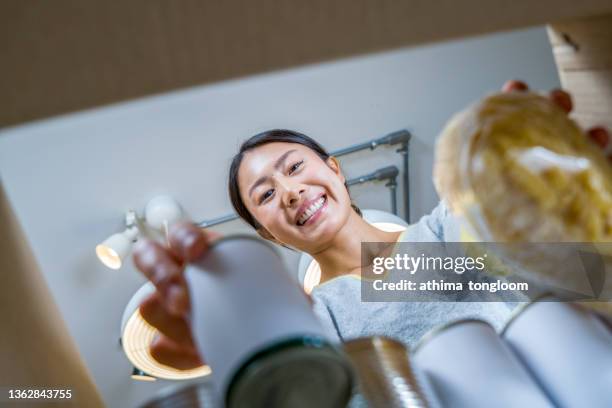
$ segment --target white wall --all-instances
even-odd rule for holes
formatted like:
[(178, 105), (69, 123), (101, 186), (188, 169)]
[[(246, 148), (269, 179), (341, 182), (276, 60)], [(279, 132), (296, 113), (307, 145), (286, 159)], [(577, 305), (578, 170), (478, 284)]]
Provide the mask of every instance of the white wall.
[[(121, 314), (131, 295), (143, 281), (130, 264), (119, 271), (106, 270), (95, 258), (94, 245), (120, 227), (124, 210), (131, 208), (141, 209), (149, 198), (161, 192), (176, 196), (195, 220), (207, 219), (227, 213), (230, 207), (226, 191), (226, 173), (229, 161), (241, 140), (261, 130), (280, 127), (295, 129), (313, 136), (331, 150), (405, 128), (414, 133), (410, 159), (413, 219), (429, 211), (438, 202), (431, 180), (432, 155), (435, 138), (449, 116), (484, 94), (499, 89), (506, 78), (524, 78), (535, 88), (548, 89), (559, 85), (550, 47), (543, 28), (420, 48), (402, 50), (253, 77), (167, 94), (0, 131), (0, 175), (71, 332), (110, 407), (128, 407), (137, 405), (166, 383), (135, 383), (129, 378), (130, 368), (117, 344)], [(400, 156), (389, 149), (352, 156), (342, 162), (349, 177), (390, 164), (401, 165)], [(363, 208), (389, 209), (388, 192), (382, 185), (357, 187), (353, 191), (354, 200)], [(245, 228), (237, 221), (221, 229), (227, 231)], [(287, 255), (293, 269), (296, 255)]]

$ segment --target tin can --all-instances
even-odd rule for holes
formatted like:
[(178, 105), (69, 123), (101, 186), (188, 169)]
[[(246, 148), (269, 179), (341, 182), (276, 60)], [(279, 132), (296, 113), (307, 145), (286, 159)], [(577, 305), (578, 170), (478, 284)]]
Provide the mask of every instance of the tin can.
[(323, 328), (313, 312), (307, 297), (286, 270), (279, 254), (271, 244), (249, 235), (227, 237), (215, 242), (209, 251), (198, 261), (188, 266), (185, 273), (189, 284), (191, 300), (191, 325), (196, 345), (206, 363), (211, 366), (213, 383), (221, 399), (221, 406), (246, 408), (303, 407), (345, 407), (351, 397), (353, 385), (353, 376), (349, 359), (327, 339)]
[(488, 408), (493, 406), (499, 408), (529, 407), (534, 408), (552, 408), (551, 402), (533, 380), (530, 374), (513, 353), (509, 345), (501, 339), (493, 327), (485, 321), (476, 319), (462, 319), (432, 329), (417, 345), (413, 353), (413, 361), (430, 378), (441, 406), (450, 406), (458, 408)]
[(343, 345), (357, 372), (361, 391), (371, 408), (433, 408), (433, 404), (428, 403), (432, 398), (426, 390), (423, 377), (420, 377), (415, 368), (411, 363), (409, 355), (403, 344), (395, 340), (384, 337), (369, 337), (350, 340)]
[(527, 304), (521, 308), (506, 325), (502, 333), (504, 339), (529, 367), (532, 374), (549, 395), (554, 396), (558, 404), (562, 406), (609, 407), (612, 400), (612, 333), (603, 321), (587, 309), (571, 303), (565, 303), (551, 297)]

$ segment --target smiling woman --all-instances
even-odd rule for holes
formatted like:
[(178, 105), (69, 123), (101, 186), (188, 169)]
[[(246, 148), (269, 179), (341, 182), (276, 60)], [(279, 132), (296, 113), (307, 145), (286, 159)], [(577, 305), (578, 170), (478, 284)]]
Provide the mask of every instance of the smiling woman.
[[(454, 222), (444, 203), (440, 204), (433, 212), (405, 231), (384, 231), (367, 222), (356, 207), (352, 205), (345, 178), (336, 158), (332, 157), (313, 139), (296, 131), (278, 129), (254, 135), (243, 144), (231, 163), (228, 184), (231, 201), (237, 213), (265, 239), (310, 254), (321, 267), (321, 284), (311, 292), (313, 309), (330, 339), (339, 340), (373, 334), (385, 333), (409, 345), (413, 344), (430, 328), (454, 318), (480, 317), (500, 326), (509, 311), (505, 304), (440, 303), (424, 302), (384, 302), (384, 314), (379, 303), (361, 302), (361, 284), (358, 278), (361, 274), (362, 255), (371, 262), (379, 253), (362, 253), (362, 242), (394, 243), (402, 240), (432, 242), (454, 239)], [(152, 355), (164, 364), (192, 368), (202, 364), (192, 340), (180, 341), (172, 329), (160, 322), (160, 308), (166, 308), (161, 296), (145, 301), (141, 309), (143, 317), (157, 327), (164, 336), (152, 346)], [(162, 267), (175, 272), (165, 282), (183, 282), (179, 268), (163, 248), (141, 242), (134, 253), (137, 266), (154, 280)], [(171, 232), (171, 246), (175, 253), (191, 254), (182, 258), (188, 261), (201, 254), (205, 239), (200, 230), (191, 225), (182, 225)], [(165, 299), (172, 313), (167, 320), (176, 322), (190, 306), (186, 295), (178, 295), (175, 288), (165, 289), (160, 281), (157, 292), (164, 294), (171, 290), (175, 293)], [(148, 251), (156, 252), (155, 256), (147, 256)]]
[[(401, 232), (383, 231), (368, 223), (352, 204), (339, 163), (311, 138), (298, 132), (277, 129), (255, 135), (243, 144), (231, 164), (228, 187), (232, 203), (237, 213), (265, 239), (310, 254), (321, 267), (321, 283), (311, 293), (314, 311), (332, 339), (342, 340), (371, 335), (386, 335), (397, 339), (409, 346), (413, 345), (430, 329), (455, 319), (478, 318), (486, 320), (496, 327), (500, 327), (511, 312), (509, 306), (501, 302), (458, 302), (456, 297), (416, 302), (362, 302), (360, 279), (362, 265), (370, 265), (379, 254), (374, 249), (362, 251), (362, 242), (394, 243), (399, 242), (452, 242), (461, 240), (459, 224), (443, 200), (431, 213)], [(189, 299), (185, 280), (181, 274), (183, 265), (200, 257), (206, 249), (209, 238), (193, 224), (179, 224), (170, 233), (172, 253), (155, 243), (141, 242), (135, 250), (135, 261), (138, 268), (157, 285), (157, 294), (144, 302), (141, 307), (142, 315), (163, 334), (152, 348), (152, 354), (164, 364), (172, 366), (179, 364), (185, 368), (201, 365), (202, 361), (191, 339), (178, 338), (170, 322), (188, 325)], [(571, 110), (571, 101), (566, 93), (559, 91), (551, 95), (552, 101), (567, 111)], [(504, 87), (505, 92), (520, 92), (526, 89), (526, 84), (514, 81)], [(493, 279), (480, 273), (473, 279), (486, 283)]]
[[(325, 162), (331, 159), (330, 155), (326, 151), (320, 144), (303, 134), (289, 130), (270, 130), (253, 136), (242, 144), (238, 153), (234, 158), (230, 167), (228, 188), (231, 201), (235, 209), (239, 216), (257, 230), (261, 226), (245, 206), (240, 193), (238, 178), (238, 171), (246, 153), (260, 146), (274, 142), (281, 143), (291, 143), (295, 145), (300, 145), (307, 148)], [(296, 152), (294, 147), (280, 157), (278, 162), (285, 161), (290, 153)], [(304, 164), (303, 160), (292, 164), (292, 172), (296, 171)], [(267, 179), (261, 178), (253, 184), (249, 192), (250, 197), (254, 188)], [(359, 208), (353, 205), (351, 206), (357, 213), (361, 215)]]
[(358, 208), (353, 206), (337, 159), (329, 155), (317, 142), (305, 135), (291, 130), (271, 130), (254, 136), (245, 142), (233, 160), (230, 168), (229, 185), (230, 198), (237, 213), (251, 225), (262, 237), (283, 245), (292, 247), (304, 252), (315, 253), (322, 252), (346, 222), (352, 217), (361, 219)]

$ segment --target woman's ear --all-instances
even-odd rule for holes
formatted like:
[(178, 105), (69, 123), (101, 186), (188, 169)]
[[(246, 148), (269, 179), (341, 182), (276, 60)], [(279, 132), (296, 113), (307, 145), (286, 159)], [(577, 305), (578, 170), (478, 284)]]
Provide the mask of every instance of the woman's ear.
[(340, 178), (342, 183), (345, 183), (345, 178), (341, 170), (339, 162), (337, 158), (333, 156), (331, 156), (326, 160), (327, 164)]

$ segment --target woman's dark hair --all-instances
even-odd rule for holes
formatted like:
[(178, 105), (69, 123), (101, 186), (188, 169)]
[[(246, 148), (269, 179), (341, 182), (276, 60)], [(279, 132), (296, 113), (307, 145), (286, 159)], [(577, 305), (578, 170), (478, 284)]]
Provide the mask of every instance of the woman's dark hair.
[[(232, 160), (229, 172), (228, 188), (231, 202), (236, 212), (240, 217), (254, 228), (259, 229), (260, 225), (247, 209), (240, 195), (238, 180), (238, 172), (245, 153), (257, 147), (270, 143), (276, 142), (293, 143), (302, 145), (307, 147), (313, 151), (325, 162), (331, 156), (321, 145), (311, 138), (301, 133), (295, 131), (282, 129), (274, 129), (257, 134), (251, 137), (241, 145), (239, 151)], [(361, 211), (354, 205), (352, 205), (353, 209), (361, 216)]]

